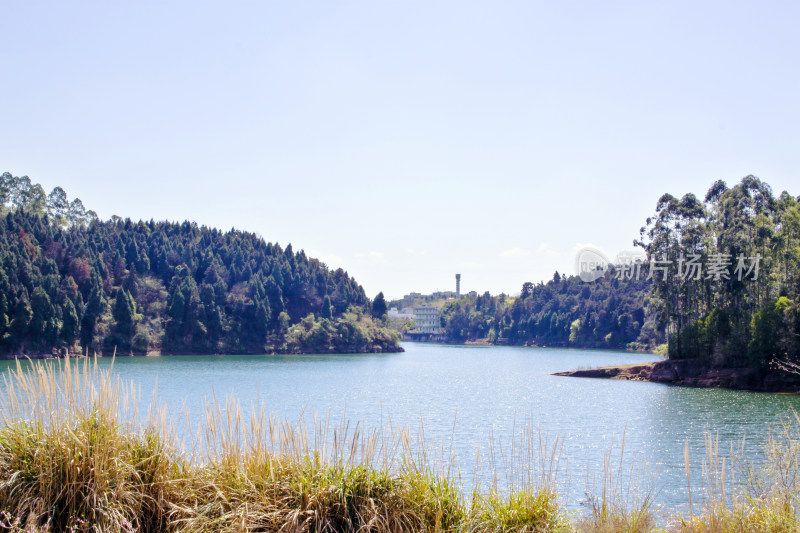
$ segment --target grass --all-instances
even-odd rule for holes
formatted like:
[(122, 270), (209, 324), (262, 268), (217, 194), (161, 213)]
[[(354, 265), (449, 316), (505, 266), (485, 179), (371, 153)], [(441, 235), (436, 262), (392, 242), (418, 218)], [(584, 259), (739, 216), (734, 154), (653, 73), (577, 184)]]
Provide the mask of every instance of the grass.
[[(703, 501), (697, 515), (691, 508), (687, 516), (676, 515), (672, 519), (672, 529), (686, 533), (769, 532), (795, 532), (800, 530), (798, 518), (800, 490), (800, 420), (796, 415), (786, 421), (771, 434), (765, 446), (765, 462), (760, 466), (745, 461), (742, 452), (729, 454), (740, 464), (732, 464), (724, 459), (720, 460), (718, 438), (706, 437), (706, 457), (703, 464)], [(745, 489), (739, 492), (734, 489), (734, 477), (738, 473), (744, 476)]]
[[(20, 364), (6, 376), (0, 412), (0, 531), (29, 532), (335, 532), (648, 532), (652, 531), (711, 532), (747, 531), (778, 532), (800, 531), (797, 518), (800, 475), (800, 419), (794, 418), (775, 430), (766, 445), (764, 464), (746, 464), (740, 452), (735, 463), (720, 457), (718, 440), (708, 437), (701, 481), (703, 498), (684, 512), (661, 516), (653, 506), (653, 473), (641, 464), (625, 462), (625, 443), (606, 454), (602, 477), (590, 483), (586, 513), (567, 512), (555, 486), (562, 449), (558, 440), (550, 446), (527, 424), (514, 443), (495, 443), (478, 461), (478, 469), (487, 466), (494, 482), (465, 494), (450, 451), (428, 447), (422, 424), (415, 440), (407, 429), (393, 428), (391, 422), (377, 431), (321, 419), (293, 424), (266, 416), (264, 409), (253, 407), (246, 416), (235, 399), (208, 402), (200, 427), (185, 427), (186, 440), (177, 439), (177, 422), (154, 402), (148, 413), (137, 413), (138, 398), (133, 387), (123, 386), (118, 376), (86, 359), (81, 364), (69, 360)], [(696, 482), (687, 476), (687, 491)], [(735, 474), (746, 482), (736, 485)]]
[(631, 532), (645, 532), (654, 530), (657, 518), (653, 504), (654, 488), (654, 473), (648, 469), (646, 464), (634, 462), (628, 465), (625, 461), (625, 442), (624, 437), (617, 457), (612, 448), (605, 453), (603, 463), (603, 474), (598, 488), (596, 482), (588, 483), (590, 489), (586, 505), (589, 512), (577, 521), (580, 531), (596, 533)]

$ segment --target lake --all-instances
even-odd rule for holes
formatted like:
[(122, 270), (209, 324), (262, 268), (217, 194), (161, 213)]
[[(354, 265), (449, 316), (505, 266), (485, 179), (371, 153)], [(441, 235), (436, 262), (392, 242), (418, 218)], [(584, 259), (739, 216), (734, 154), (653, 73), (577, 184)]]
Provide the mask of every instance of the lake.
[[(423, 419), (427, 440), (453, 446), (464, 484), (470, 489), (476, 477), (488, 483), (487, 472), (474, 473), (477, 450), (488, 451), (492, 441), (508, 446), (527, 422), (547, 441), (562, 440), (560, 483), (565, 503), (573, 509), (585, 495), (588, 476), (603, 476), (603, 455), (613, 447), (618, 452), (624, 437), (626, 462), (636, 459), (658, 470), (655, 480), (656, 501), (671, 508), (685, 503), (686, 495), (683, 450), (688, 439), (692, 459), (694, 483), (698, 483), (706, 433), (719, 434), (721, 452), (746, 436), (749, 451), (758, 450), (769, 428), (800, 405), (800, 397), (713, 389), (694, 389), (639, 382), (551, 376), (553, 372), (606, 365), (653, 361), (654, 355), (609, 351), (511, 347), (468, 346), (404, 343), (405, 353), (390, 354), (267, 356), (178, 356), (117, 358), (114, 366), (123, 379), (140, 386), (142, 402), (148, 402), (156, 383), (160, 400), (176, 413), (185, 405), (196, 419), (204, 399), (235, 395), (244, 406), (261, 400), (272, 414), (292, 420), (315, 413), (337, 422), (343, 415), (368, 427), (379, 427), (390, 417), (396, 426), (408, 425), (415, 430)], [(14, 363), (0, 361), (0, 371)], [(110, 358), (100, 360), (102, 366), (111, 364)]]

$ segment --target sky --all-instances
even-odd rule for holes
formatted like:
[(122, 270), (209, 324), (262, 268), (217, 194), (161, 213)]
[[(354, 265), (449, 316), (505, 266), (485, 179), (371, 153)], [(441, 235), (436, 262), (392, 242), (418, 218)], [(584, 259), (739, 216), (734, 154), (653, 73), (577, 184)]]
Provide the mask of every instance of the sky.
[(524, 281), (550, 280), (555, 270), (573, 274), (576, 249), (591, 243), (612, 256), (629, 249), (662, 193), (702, 195), (717, 178), (732, 184), (752, 173), (769, 183), (776, 192), (800, 193), (800, 4), (795, 2), (462, 1), (302, 2), (9, 2), (1, 3), (0, 170), (31, 177), (48, 191), (58, 185), (100, 215), (175, 221), (193, 220), (211, 227), (245, 229), (349, 271), (371, 296), (382, 290), (391, 299), (413, 291), (455, 290), (454, 273), (462, 273), (462, 291), (518, 293)]

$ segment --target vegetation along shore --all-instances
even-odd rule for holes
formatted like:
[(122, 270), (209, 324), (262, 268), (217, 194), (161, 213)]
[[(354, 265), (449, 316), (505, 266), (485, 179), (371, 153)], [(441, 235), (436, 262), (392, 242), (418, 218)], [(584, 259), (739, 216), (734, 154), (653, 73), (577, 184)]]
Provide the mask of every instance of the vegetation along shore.
[(342, 269), (332, 270), (318, 260), (292, 248), (269, 243), (256, 234), (236, 230), (222, 231), (188, 222), (134, 221), (117, 217), (102, 222), (77, 199), (69, 201), (66, 192), (58, 187), (48, 194), (26, 176), (18, 177), (4, 172), (0, 181), (0, 356), (49, 356), (70, 353), (140, 354), (235, 353), (322, 353), (402, 351), (397, 333), (385, 327), (380, 314), (373, 316), (373, 304), (360, 285)]
[[(798, 531), (800, 467), (797, 462), (800, 422), (790, 416), (764, 444), (764, 457), (727, 462), (719, 456), (714, 437), (708, 436), (703, 479), (687, 479), (687, 490), (700, 488), (703, 496), (683, 509), (660, 509), (653, 506), (651, 479), (621, 467), (609, 452), (598, 484), (592, 486), (580, 512), (559, 497), (556, 476), (561, 458), (557, 441), (550, 447), (528, 429), (517, 442), (485, 455), (494, 479), (507, 479), (506, 485), (463, 487), (448, 459), (405, 430), (387, 427), (371, 431), (346, 423), (315, 422), (312, 437), (307, 426), (268, 418), (263, 407), (246, 416), (234, 397), (223, 404), (207, 403), (199, 427), (183, 428), (184, 439), (179, 438), (177, 419), (154, 404), (147, 415), (137, 412), (133, 386), (125, 386), (112, 369), (101, 370), (87, 358), (82, 361), (19, 362), (5, 377), (0, 418), (0, 530), (20, 532), (233, 532), (256, 531), (329, 532), (617, 532)], [(510, 453), (520, 461), (511, 465), (495, 460)], [(748, 483), (732, 483), (740, 475)]]
[[(768, 185), (752, 175), (730, 188), (723, 181), (714, 182), (703, 199), (689, 193), (679, 198), (666, 193), (657, 201), (655, 214), (646, 220), (633, 244), (644, 254), (643, 261), (631, 264), (608, 263), (600, 275), (588, 282), (581, 276), (556, 273), (550, 281), (524, 284), (518, 297), (486, 294), (440, 303), (445, 338), (450, 342), (616, 349), (653, 352), (670, 358), (668, 362), (658, 363), (634, 376), (624, 371), (616, 375), (665, 383), (772, 391), (799, 391), (800, 350), (800, 201), (787, 191), (776, 196)], [(588, 375), (583, 369), (571, 375)]]

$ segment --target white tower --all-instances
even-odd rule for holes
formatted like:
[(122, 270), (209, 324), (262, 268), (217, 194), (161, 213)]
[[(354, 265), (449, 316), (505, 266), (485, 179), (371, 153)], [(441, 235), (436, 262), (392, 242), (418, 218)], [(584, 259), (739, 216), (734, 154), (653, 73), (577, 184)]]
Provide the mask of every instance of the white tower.
[(459, 273), (455, 274), (456, 280), (456, 299), (460, 298), (460, 283), (461, 275), (462, 274)]

